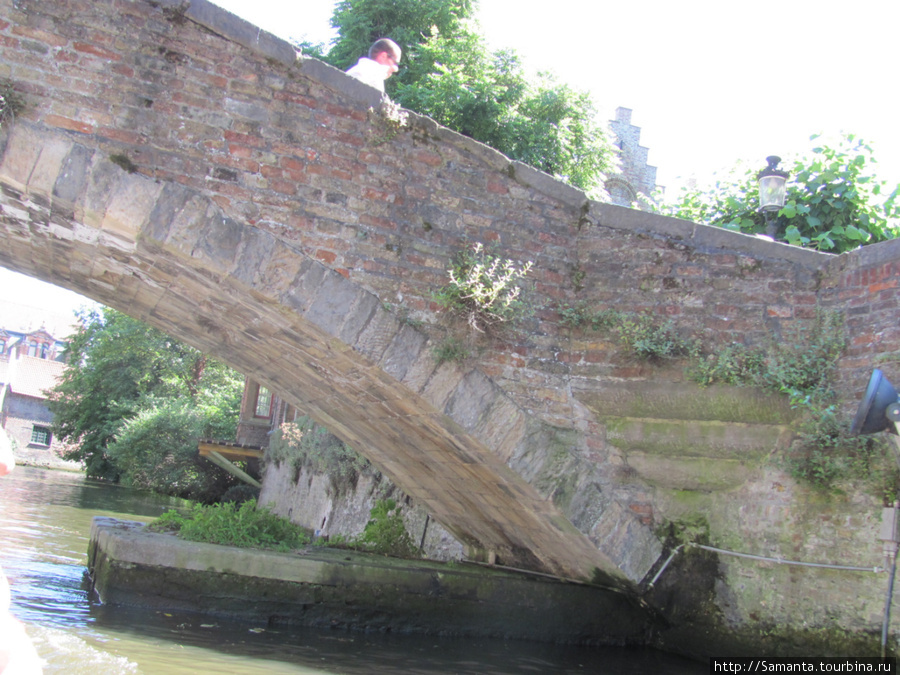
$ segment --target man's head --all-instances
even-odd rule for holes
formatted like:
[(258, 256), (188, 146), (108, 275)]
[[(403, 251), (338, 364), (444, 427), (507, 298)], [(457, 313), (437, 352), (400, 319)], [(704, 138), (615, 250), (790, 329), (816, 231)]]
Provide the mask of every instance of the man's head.
[(388, 77), (399, 70), (398, 65), (402, 55), (400, 48), (393, 40), (386, 38), (378, 39), (370, 48), (369, 53), (369, 58), (381, 64), (390, 68)]

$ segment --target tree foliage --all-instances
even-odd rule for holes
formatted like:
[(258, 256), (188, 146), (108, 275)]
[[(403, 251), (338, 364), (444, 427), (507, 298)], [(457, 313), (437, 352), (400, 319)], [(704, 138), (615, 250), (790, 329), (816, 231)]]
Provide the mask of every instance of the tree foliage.
[(82, 461), (89, 476), (123, 482), (175, 495), (207, 500), (217, 488), (232, 484), (221, 469), (196, 458), (196, 441), (200, 436), (234, 437), (243, 379), (233, 370), (155, 329), (113, 309), (105, 308), (81, 315), (81, 326), (67, 346), (65, 354), (69, 367), (50, 395), (49, 406), (54, 415), (54, 431), (59, 439), (75, 443), (67, 458)]
[(235, 484), (235, 479), (200, 456), (198, 452), (198, 439), (209, 436), (210, 421), (205, 410), (189, 398), (166, 398), (157, 400), (147, 399), (134, 416), (122, 421), (117, 434), (107, 447), (108, 457), (120, 474), (121, 483), (129, 486), (206, 503), (214, 502)]
[(336, 4), (331, 21), (332, 27), (337, 29), (338, 36), (327, 56), (328, 61), (343, 70), (353, 65), (360, 56), (364, 56), (373, 42), (380, 38), (387, 37), (393, 39), (402, 48), (407, 68), (396, 77), (408, 83), (430, 69), (430, 63), (423, 63), (420, 48), (428, 39), (438, 34), (455, 35), (461, 32), (464, 21), (471, 18), (476, 4), (472, 0), (342, 0)]
[(517, 54), (509, 50), (491, 50), (471, 19), (475, 4), (469, 0), (343, 0), (337, 4), (331, 23), (339, 32), (330, 50), (305, 44), (304, 50), (344, 70), (355, 62), (378, 37), (390, 37), (404, 49), (400, 72), (386, 82), (387, 91), (400, 106), (431, 117), (441, 124), (488, 145), (515, 159), (565, 180), (599, 198), (604, 195), (605, 174), (615, 167), (615, 152), (607, 134), (606, 124), (598, 122), (591, 96), (557, 81), (551, 74), (529, 76)]
[(870, 146), (853, 135), (846, 135), (840, 139), (836, 147), (818, 143), (809, 154), (781, 164), (790, 173), (785, 204), (773, 220), (769, 229), (764, 217), (758, 210), (758, 188), (756, 177), (759, 168), (737, 168), (707, 189), (685, 189), (679, 199), (666, 210), (677, 217), (752, 234), (765, 233), (787, 243), (835, 253), (845, 252), (862, 245), (894, 238), (900, 233), (900, 185), (891, 189), (874, 175), (875, 160)]
[(490, 51), (480, 36), (472, 32), (453, 36), (435, 35), (421, 49), (425, 61), (433, 64), (429, 71), (412, 83), (397, 82), (396, 99), (403, 107), (428, 115), (441, 124), (493, 147), (510, 157), (567, 181), (597, 196), (602, 196), (606, 172), (613, 168), (615, 159), (605, 126), (597, 121), (597, 114), (590, 96), (559, 82), (552, 75), (544, 73), (530, 78), (516, 53), (508, 50)]

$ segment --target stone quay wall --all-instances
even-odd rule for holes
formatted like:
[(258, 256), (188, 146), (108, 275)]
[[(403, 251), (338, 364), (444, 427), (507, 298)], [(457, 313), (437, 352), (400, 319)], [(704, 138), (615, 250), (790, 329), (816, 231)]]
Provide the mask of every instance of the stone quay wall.
[(655, 622), (651, 613), (627, 596), (613, 591), (471, 565), (393, 559), (354, 551), (310, 547), (286, 553), (184, 541), (172, 535), (148, 532), (142, 523), (97, 517), (92, 522), (88, 558), (93, 600), (113, 605), (194, 612), (269, 625), (296, 625), (451, 636), (486, 637), (578, 644), (645, 644)]

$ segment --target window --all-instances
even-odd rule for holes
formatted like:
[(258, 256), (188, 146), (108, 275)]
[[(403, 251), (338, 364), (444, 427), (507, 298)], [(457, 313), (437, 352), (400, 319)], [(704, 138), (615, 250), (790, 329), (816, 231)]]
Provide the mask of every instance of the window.
[(260, 386), (258, 390), (255, 412), (256, 417), (268, 418), (271, 414), (271, 392), (264, 387)]
[(34, 425), (32, 429), (31, 439), (31, 443), (47, 446), (51, 444), (52, 435), (49, 427)]
[(29, 341), (27, 344), (27, 355), (35, 358), (38, 354), (38, 345), (36, 341)]

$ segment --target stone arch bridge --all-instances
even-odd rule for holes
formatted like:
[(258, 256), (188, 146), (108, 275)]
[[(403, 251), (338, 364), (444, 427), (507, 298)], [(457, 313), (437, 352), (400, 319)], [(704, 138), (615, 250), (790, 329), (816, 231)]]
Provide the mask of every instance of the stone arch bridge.
[[(896, 247), (839, 259), (707, 227), (590, 201), (581, 192), (421, 117), (397, 109), (376, 92), (203, 0), (0, 0), (0, 76), (10, 81), (25, 106), (2, 126), (0, 264), (80, 293), (145, 321), (215, 356), (277, 392), (360, 451), (468, 546), (470, 555), (562, 576), (634, 587), (661, 557), (655, 491), (724, 484), (786, 439), (790, 413), (779, 399), (740, 390), (702, 390), (684, 383), (679, 369), (646, 366), (598, 333), (568, 327), (560, 320), (563, 307), (613, 308), (654, 314), (713, 344), (760, 340), (812, 322), (819, 307), (853, 307), (852, 344), (842, 374), (849, 388), (865, 378), (867, 355), (897, 349), (897, 330), (867, 310), (891, 293)], [(496, 246), (506, 258), (535, 261), (528, 298), (537, 311), (524, 328), (501, 339), (478, 339), (475, 358), (438, 364), (433, 349), (454, 327), (431, 301), (454, 255), (474, 241)]]

